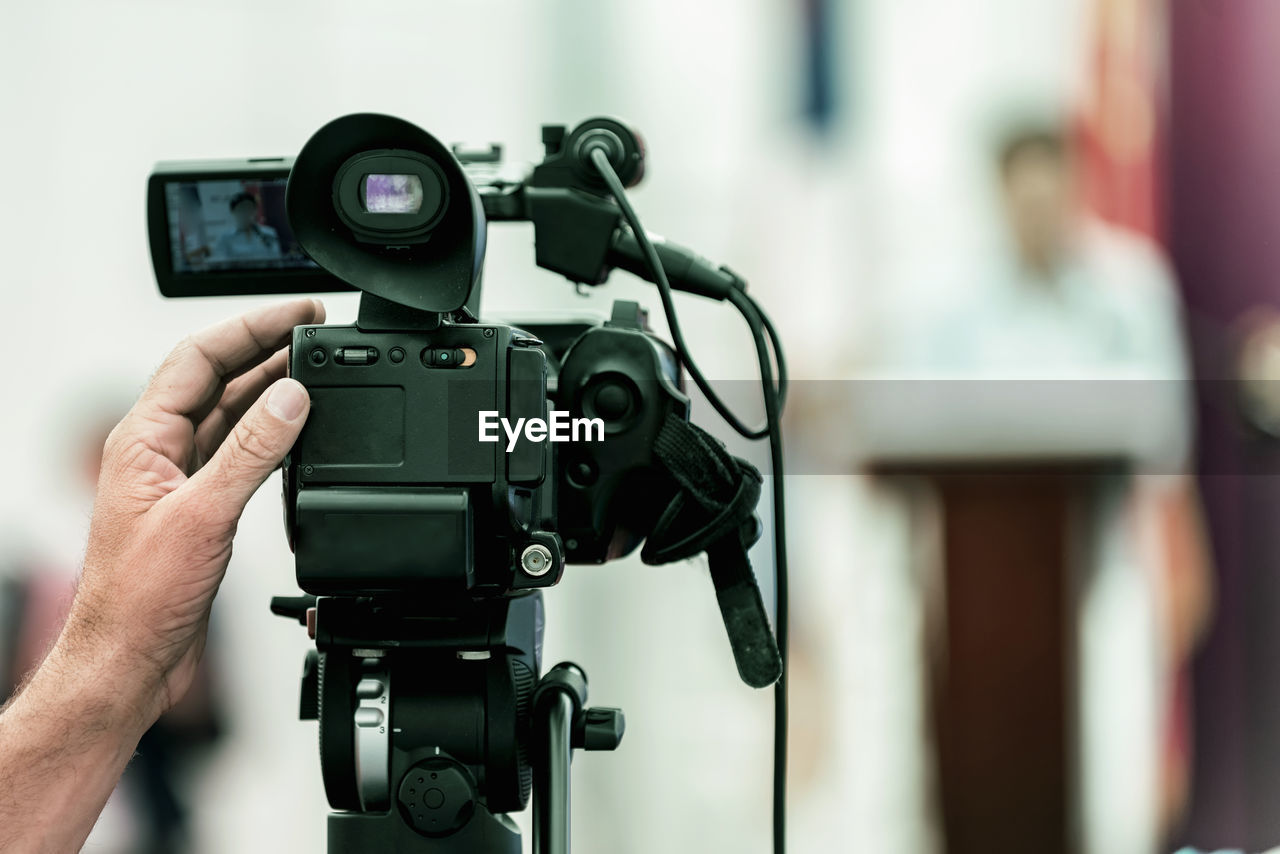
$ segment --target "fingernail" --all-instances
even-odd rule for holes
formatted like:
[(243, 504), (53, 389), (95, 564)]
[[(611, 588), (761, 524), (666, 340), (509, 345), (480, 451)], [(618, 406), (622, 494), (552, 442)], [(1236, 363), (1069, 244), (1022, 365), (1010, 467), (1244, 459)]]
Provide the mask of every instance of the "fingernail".
[(276, 416), (286, 421), (293, 421), (302, 413), (308, 402), (308, 396), (303, 386), (295, 380), (285, 378), (276, 382), (269, 391), (266, 403), (267, 408)]

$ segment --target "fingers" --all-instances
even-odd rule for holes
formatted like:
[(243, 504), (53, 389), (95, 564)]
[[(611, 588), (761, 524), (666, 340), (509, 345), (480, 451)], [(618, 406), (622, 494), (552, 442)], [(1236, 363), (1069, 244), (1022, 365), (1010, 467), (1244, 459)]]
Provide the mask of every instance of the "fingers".
[(139, 401), (140, 407), (180, 415), (203, 414), (228, 378), (249, 370), (274, 353), (287, 342), (294, 326), (322, 322), (325, 316), (323, 305), (318, 300), (304, 299), (269, 306), (229, 319), (195, 334), (174, 349), (156, 373)]
[(197, 426), (195, 432), (195, 443), (198, 465), (209, 459), (226, 438), (231, 429), (270, 385), (287, 374), (288, 348), (282, 348), (256, 367), (229, 382), (213, 409)]
[(213, 517), (233, 524), (254, 492), (280, 463), (294, 443), (305, 421), (310, 404), (306, 389), (294, 379), (278, 379), (260, 396), (237, 423), (206, 465), (190, 478), (181, 489), (188, 499), (197, 501)]

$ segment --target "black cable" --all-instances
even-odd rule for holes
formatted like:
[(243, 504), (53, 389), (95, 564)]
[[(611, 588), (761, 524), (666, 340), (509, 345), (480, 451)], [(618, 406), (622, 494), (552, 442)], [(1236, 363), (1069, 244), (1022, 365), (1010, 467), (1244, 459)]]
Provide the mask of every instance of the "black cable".
[(776, 637), (783, 664), (782, 675), (775, 687), (775, 720), (773, 786), (773, 848), (777, 854), (785, 851), (785, 823), (788, 744), (788, 675), (787, 668), (789, 645), (789, 575), (786, 548), (784, 469), (780, 420), (785, 386), (775, 390), (771, 375), (772, 371), (765, 339), (767, 334), (773, 343), (774, 354), (780, 372), (786, 369), (781, 350), (771, 322), (756, 302), (742, 291), (729, 297), (747, 321), (755, 343), (761, 377), (769, 436), (774, 530)]
[[(737, 294), (748, 302), (755, 311), (767, 337), (777, 375), (777, 395), (780, 414), (785, 404), (788, 385), (788, 377), (785, 359), (778, 335), (773, 323), (760, 305), (746, 291), (738, 291)], [(758, 353), (762, 348), (764, 343), (756, 338), (756, 345)], [(730, 294), (729, 300), (734, 303), (734, 297)]]
[(778, 378), (777, 383), (778, 393), (779, 413), (784, 409), (788, 385), (788, 374), (785, 359), (778, 334), (772, 321), (759, 305), (750, 295), (743, 292), (743, 296), (747, 298), (755, 308), (763, 324), (769, 340), (776, 365)]
[(769, 425), (754, 429), (746, 426), (715, 392), (691, 357), (677, 318), (670, 283), (652, 242), (640, 224), (638, 217), (627, 197), (623, 186), (602, 148), (595, 148), (590, 151), (590, 159), (601, 175), (622, 212), (625, 220), (635, 234), (647, 265), (654, 276), (675, 350), (697, 386), (720, 416), (737, 432), (744, 437), (752, 440), (766, 438)]
[(775, 704), (773, 769), (772, 840), (774, 854), (784, 854), (786, 846), (786, 791), (788, 708), (787, 669), (789, 638), (789, 590), (785, 527), (784, 472), (780, 418), (787, 390), (787, 368), (777, 332), (772, 322), (754, 299), (743, 290), (732, 290), (727, 298), (743, 317), (750, 329), (758, 358), (766, 420), (765, 427), (754, 430), (746, 427), (712, 390), (692, 360), (680, 329), (672, 298), (672, 290), (656, 251), (626, 195), (625, 190), (603, 150), (597, 148), (590, 153), (591, 160), (605, 181), (639, 244), (658, 288), (677, 355), (709, 402), (734, 430), (748, 439), (768, 438), (769, 444), (774, 530), (776, 637), (783, 664), (782, 675), (775, 686)]

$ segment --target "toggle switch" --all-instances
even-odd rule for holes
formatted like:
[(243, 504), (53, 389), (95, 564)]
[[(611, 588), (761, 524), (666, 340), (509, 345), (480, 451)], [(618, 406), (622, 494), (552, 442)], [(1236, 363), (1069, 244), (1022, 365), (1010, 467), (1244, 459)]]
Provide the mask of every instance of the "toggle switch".
[(465, 367), (474, 362), (474, 352), (466, 348), (427, 348), (422, 351), (421, 358), (425, 366), (435, 368), (446, 368)]

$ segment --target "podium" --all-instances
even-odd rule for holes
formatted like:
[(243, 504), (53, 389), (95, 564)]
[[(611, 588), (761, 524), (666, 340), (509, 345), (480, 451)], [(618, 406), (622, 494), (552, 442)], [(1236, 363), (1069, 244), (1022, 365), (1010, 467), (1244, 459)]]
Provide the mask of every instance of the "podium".
[(909, 384), (863, 383), (851, 417), (858, 468), (882, 479), (900, 479), (927, 490), (937, 511), (937, 597), (926, 614), (928, 714), (935, 754), (937, 809), (946, 854), (1074, 854), (1083, 848), (1077, 618), (1080, 586), (1098, 558), (1100, 529), (1123, 492), (1128, 469), (1161, 440), (1141, 399), (1112, 405), (1098, 399), (1096, 384), (1073, 384), (957, 381)]
[(1077, 851), (1079, 808), (1075, 783), (1079, 748), (1075, 710), (1078, 706), (1075, 619), (1078, 581), (1085, 572), (1095, 504), (1120, 462), (1105, 457), (1096, 459), (889, 463), (874, 467), (882, 477), (906, 476), (925, 480), (936, 494), (941, 517), (940, 568), (944, 592), (941, 608), (930, 616), (926, 630), (937, 655), (929, 657), (928, 682), (943, 835), (947, 854), (1010, 854), (1033, 851), (1045, 854), (1072, 854)]

